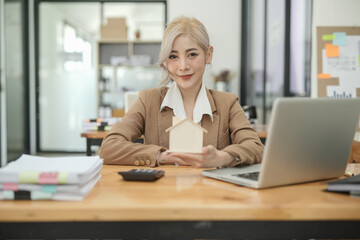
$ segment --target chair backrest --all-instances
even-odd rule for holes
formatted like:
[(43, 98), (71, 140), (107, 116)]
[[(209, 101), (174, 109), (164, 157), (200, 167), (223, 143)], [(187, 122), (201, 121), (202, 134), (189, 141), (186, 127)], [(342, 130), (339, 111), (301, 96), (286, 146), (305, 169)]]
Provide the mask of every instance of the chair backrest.
[(125, 92), (125, 114), (135, 102), (137, 99), (139, 95), (139, 92), (135, 91), (127, 91), (129, 92)]

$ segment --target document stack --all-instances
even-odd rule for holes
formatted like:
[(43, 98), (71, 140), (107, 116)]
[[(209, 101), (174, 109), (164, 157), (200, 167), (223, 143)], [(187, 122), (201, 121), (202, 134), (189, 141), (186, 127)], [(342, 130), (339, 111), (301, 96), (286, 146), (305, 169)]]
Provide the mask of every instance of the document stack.
[(119, 118), (111, 117), (113, 118), (105, 118), (91, 119), (87, 119), (82, 122), (82, 130), (85, 131), (107, 131), (111, 129), (112, 125), (122, 120)]
[(52, 200), (75, 201), (81, 201), (92, 189), (101, 177), (100, 172), (103, 162), (98, 156), (88, 157), (42, 157), (27, 155), (22, 155), (20, 158), (10, 163), (6, 166), (0, 169), (0, 200), (15, 200), (19, 199), (36, 200)]

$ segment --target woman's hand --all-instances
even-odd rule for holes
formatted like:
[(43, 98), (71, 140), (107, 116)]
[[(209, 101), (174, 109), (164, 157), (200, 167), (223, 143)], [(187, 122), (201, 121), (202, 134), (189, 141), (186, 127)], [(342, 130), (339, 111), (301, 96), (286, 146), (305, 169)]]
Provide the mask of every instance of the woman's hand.
[(209, 168), (222, 166), (226, 166), (233, 161), (233, 158), (229, 153), (217, 150), (213, 145), (209, 145), (202, 148), (202, 153), (161, 153), (159, 159), (160, 164), (171, 164), (186, 165), (190, 165), (199, 168)]

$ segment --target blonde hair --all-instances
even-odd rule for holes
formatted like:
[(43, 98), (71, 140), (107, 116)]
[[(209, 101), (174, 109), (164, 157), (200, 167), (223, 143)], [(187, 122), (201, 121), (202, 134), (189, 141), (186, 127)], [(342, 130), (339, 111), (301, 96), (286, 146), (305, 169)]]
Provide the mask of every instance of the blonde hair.
[(166, 64), (166, 62), (172, 50), (173, 43), (178, 36), (182, 35), (186, 35), (192, 40), (196, 42), (205, 53), (207, 53), (210, 47), (210, 43), (208, 34), (206, 29), (204, 25), (200, 21), (194, 18), (182, 16), (175, 19), (168, 24), (163, 37), (161, 48), (159, 56), (159, 64), (161, 68), (161, 80), (158, 85), (159, 88), (167, 85), (170, 81), (170, 76)]

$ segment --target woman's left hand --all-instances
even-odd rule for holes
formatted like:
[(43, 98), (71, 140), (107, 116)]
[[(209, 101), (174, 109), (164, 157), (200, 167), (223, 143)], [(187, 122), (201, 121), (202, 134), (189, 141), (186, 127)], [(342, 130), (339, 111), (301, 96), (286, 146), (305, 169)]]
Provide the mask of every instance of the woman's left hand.
[[(186, 163), (195, 167), (200, 168), (210, 168), (215, 167), (226, 166), (232, 162), (233, 161), (233, 157), (229, 154), (226, 152), (221, 151), (217, 150), (214, 146), (210, 145), (203, 147), (202, 152), (203, 153), (179, 153), (175, 152), (173, 153), (169, 153), (169, 157), (173, 157), (175, 159), (181, 159), (181, 163)], [(182, 166), (183, 164), (178, 163)]]

